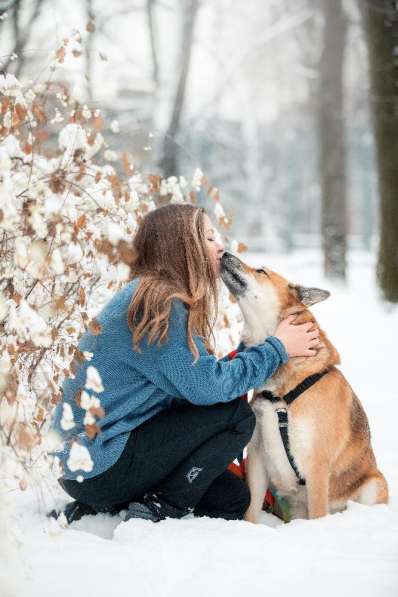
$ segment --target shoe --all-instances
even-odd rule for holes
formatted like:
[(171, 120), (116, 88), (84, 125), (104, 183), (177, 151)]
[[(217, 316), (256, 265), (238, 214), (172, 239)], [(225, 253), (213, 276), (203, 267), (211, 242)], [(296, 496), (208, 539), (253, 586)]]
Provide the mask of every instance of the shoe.
[(83, 516), (88, 515), (96, 515), (97, 513), (93, 508), (86, 504), (76, 501), (72, 501), (66, 505), (63, 511), (57, 510), (53, 510), (47, 514), (47, 516), (53, 518), (57, 519), (62, 514), (64, 515), (68, 524), (80, 520)]
[(128, 507), (127, 511), (125, 515), (124, 521), (134, 518), (149, 520), (153, 522), (158, 522), (167, 518), (173, 518), (178, 519), (192, 512), (193, 508), (186, 508), (182, 509), (171, 505), (154, 493), (150, 494), (146, 493), (140, 502), (131, 502)]

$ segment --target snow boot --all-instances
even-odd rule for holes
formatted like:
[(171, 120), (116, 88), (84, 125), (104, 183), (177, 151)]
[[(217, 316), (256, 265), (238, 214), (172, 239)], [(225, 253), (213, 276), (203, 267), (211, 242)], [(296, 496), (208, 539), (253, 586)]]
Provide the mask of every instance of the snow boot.
[(52, 518), (58, 519), (61, 514), (65, 514), (64, 515), (68, 524), (72, 524), (71, 523), (81, 519), (84, 515), (94, 515), (98, 513), (92, 508), (88, 505), (77, 501), (73, 501), (68, 503), (63, 511), (57, 510), (53, 510), (46, 515)]
[(138, 518), (154, 522), (158, 522), (167, 518), (173, 518), (178, 519), (192, 512), (194, 508), (187, 508), (183, 509), (173, 506), (160, 497), (155, 493), (146, 493), (140, 502), (131, 502), (128, 507), (124, 520), (126, 521), (133, 518)]

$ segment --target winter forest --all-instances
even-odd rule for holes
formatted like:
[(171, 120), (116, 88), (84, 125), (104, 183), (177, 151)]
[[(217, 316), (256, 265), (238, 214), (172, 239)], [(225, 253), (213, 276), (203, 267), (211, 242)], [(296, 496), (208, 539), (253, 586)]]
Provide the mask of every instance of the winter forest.
[[(0, 597), (82, 596), (93, 590), (99, 596), (136, 597), (200, 595), (270, 597), (360, 592), (365, 597), (394, 597), (398, 591), (398, 463), (395, 441), (398, 410), (395, 380), (398, 322), (398, 2), (393, 0), (152, 0), (0, 0)], [(102, 334), (96, 314), (129, 279), (132, 258), (131, 240), (144, 216), (158, 206), (189, 201), (205, 207), (227, 249), (255, 267), (266, 266), (295, 282), (330, 290), (331, 297), (313, 311), (340, 353), (342, 369), (368, 414), (374, 453), (389, 485), (389, 503), (372, 506), (352, 501), (345, 511), (314, 520), (294, 520), (287, 524), (265, 511), (260, 524), (198, 517), (154, 523), (99, 514), (71, 523), (46, 516), (52, 508), (62, 509), (70, 499), (57, 482), (62, 470), (54, 455), (60, 440), (51, 427), (55, 407), (62, 398), (62, 382), (93, 356), (78, 347), (82, 333)], [(244, 321), (236, 300), (223, 288), (217, 323), (215, 354), (220, 358), (238, 345)], [(99, 395), (79, 402), (85, 413), (85, 432), (91, 440), (101, 431), (101, 380), (92, 366), (85, 386)], [(82, 448), (73, 453), (74, 470), (90, 470), (90, 459)], [(63, 411), (64, 428), (74, 427), (72, 411)]]

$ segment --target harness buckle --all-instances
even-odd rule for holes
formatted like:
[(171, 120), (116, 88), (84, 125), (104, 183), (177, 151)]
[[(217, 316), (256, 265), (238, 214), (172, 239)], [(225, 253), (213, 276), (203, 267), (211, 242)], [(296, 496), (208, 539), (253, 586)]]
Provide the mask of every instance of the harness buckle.
[(280, 428), (287, 428), (288, 426), (288, 420), (287, 409), (285, 408), (277, 408), (275, 412), (277, 413), (278, 419), (278, 423)]

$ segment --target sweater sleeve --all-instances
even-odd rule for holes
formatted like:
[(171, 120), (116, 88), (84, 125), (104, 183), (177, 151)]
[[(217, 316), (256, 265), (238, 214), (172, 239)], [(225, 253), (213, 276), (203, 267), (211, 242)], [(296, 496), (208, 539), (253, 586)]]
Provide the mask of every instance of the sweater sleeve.
[(172, 391), (175, 396), (187, 400), (196, 405), (209, 405), (233, 400), (253, 388), (262, 385), (277, 369), (280, 365), (288, 360), (288, 356), (281, 341), (272, 335), (262, 343), (242, 351), (232, 360), (218, 360), (214, 355), (210, 355), (200, 337), (194, 335), (194, 340), (199, 352), (199, 358), (195, 361), (188, 344), (187, 331), (187, 310), (181, 301), (174, 300), (170, 316), (167, 342), (161, 345), (157, 343), (149, 344), (144, 340), (140, 345), (142, 353), (136, 360), (135, 364), (141, 373), (167, 392)]
[[(246, 349), (246, 347), (243, 341), (242, 340), (236, 348), (235, 351), (238, 353)], [(219, 359), (219, 362), (225, 361), (229, 361), (230, 359), (229, 355), (228, 354)]]

